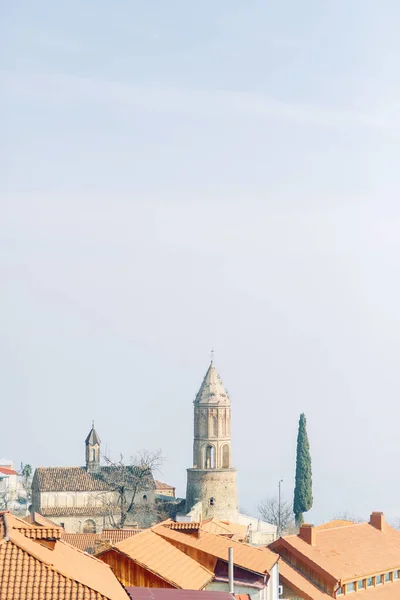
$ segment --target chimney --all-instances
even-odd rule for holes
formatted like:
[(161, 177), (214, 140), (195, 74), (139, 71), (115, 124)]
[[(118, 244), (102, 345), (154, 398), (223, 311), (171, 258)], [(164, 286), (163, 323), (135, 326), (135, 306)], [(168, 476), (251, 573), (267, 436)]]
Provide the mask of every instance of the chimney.
[(316, 531), (314, 530), (314, 526), (311, 524), (303, 524), (300, 528), (299, 533), (299, 537), (303, 540), (308, 544), (312, 546), (316, 546)]
[(384, 516), (382, 512), (372, 512), (369, 523), (371, 525), (377, 529), (381, 531), (384, 531), (385, 525), (385, 520)]

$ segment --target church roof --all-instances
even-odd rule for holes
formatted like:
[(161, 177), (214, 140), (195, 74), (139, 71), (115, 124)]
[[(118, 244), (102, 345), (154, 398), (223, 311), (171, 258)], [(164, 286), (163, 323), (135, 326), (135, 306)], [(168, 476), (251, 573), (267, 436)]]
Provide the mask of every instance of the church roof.
[(195, 399), (195, 404), (230, 404), (230, 399), (225, 389), (221, 379), (212, 361), (211, 362)]
[(94, 428), (94, 424), (93, 422), (92, 428), (87, 437), (85, 441), (86, 446), (87, 445), (93, 445), (97, 444), (100, 445), (101, 441), (95, 429)]
[[(133, 467), (129, 465), (123, 466), (101, 466), (99, 473), (92, 473), (84, 467), (40, 467), (36, 468), (32, 484), (32, 489), (41, 492), (74, 492), (78, 491), (87, 492), (97, 492), (112, 489), (114, 484), (121, 479), (131, 479), (135, 477), (135, 469), (140, 469), (140, 467)], [(155, 489), (155, 484), (151, 471), (146, 478), (146, 489)]]

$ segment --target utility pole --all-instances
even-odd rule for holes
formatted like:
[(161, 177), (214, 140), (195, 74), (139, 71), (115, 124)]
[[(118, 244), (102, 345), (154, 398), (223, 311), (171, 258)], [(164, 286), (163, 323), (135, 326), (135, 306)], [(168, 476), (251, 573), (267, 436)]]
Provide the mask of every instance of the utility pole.
[(281, 484), (283, 483), (283, 479), (280, 479), (278, 483), (278, 521), (277, 536), (280, 537), (281, 531)]

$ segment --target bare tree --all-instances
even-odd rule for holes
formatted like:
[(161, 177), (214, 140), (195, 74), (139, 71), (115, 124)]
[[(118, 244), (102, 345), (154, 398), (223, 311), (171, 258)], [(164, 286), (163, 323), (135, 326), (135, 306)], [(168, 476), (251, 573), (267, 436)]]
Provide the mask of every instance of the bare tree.
[(116, 528), (123, 528), (128, 518), (139, 520), (146, 523), (151, 524), (155, 510), (154, 503), (149, 503), (146, 492), (154, 490), (155, 486), (153, 473), (159, 469), (163, 460), (161, 450), (154, 452), (142, 451), (130, 459), (129, 463), (125, 463), (122, 454), (117, 462), (107, 457), (103, 457), (106, 463), (94, 476), (104, 483), (104, 490), (101, 494), (102, 504), (105, 512), (109, 518), (111, 525)]
[(293, 504), (289, 502), (281, 499), (280, 505), (277, 497), (268, 497), (259, 504), (258, 509), (260, 515), (263, 520), (277, 527), (277, 536), (279, 537), (283, 534), (294, 533), (297, 529), (294, 522)]

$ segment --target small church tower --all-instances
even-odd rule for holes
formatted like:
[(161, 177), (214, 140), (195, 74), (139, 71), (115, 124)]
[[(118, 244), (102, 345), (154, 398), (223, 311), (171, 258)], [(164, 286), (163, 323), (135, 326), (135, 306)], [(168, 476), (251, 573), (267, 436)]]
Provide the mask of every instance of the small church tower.
[(187, 470), (186, 512), (195, 511), (200, 518), (222, 518), (234, 521), (238, 515), (238, 508), (236, 478), (236, 470), (232, 468), (231, 459), (231, 404), (230, 399), (214, 366), (212, 360), (194, 402), (194, 424), (193, 467)]
[(100, 447), (101, 441), (94, 427), (94, 422), (92, 422), (92, 427), (85, 441), (86, 451), (86, 467), (89, 472), (95, 472), (99, 471), (100, 467)]

